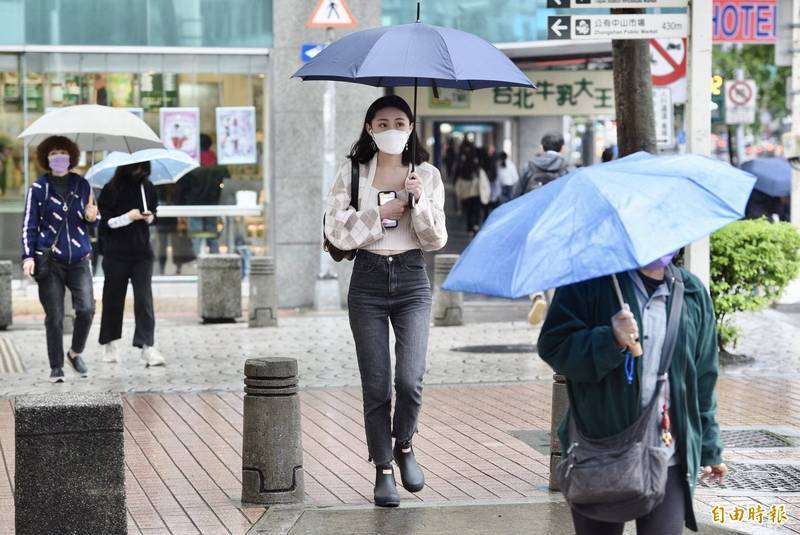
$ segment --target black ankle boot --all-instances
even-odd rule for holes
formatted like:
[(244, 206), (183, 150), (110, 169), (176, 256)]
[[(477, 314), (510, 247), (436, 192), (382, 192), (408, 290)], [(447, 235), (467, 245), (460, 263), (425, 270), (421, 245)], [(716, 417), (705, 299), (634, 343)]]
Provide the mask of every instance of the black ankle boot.
[(376, 506), (385, 507), (397, 507), (400, 502), (399, 494), (397, 493), (395, 477), (391, 465), (376, 466), (376, 477), (374, 491), (374, 501)]
[(406, 442), (395, 441), (395, 445), (393, 451), (394, 458), (400, 470), (402, 484), (405, 489), (413, 493), (418, 492), (424, 488), (424, 475), (414, 456), (411, 440)]

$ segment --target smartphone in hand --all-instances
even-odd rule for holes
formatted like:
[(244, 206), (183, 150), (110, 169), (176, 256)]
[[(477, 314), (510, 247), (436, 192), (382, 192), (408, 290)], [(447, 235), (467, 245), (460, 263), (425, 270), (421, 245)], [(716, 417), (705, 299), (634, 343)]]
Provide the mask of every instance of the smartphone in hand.
[[(381, 206), (397, 198), (397, 192), (393, 191), (380, 191), (378, 195), (378, 205)], [(391, 219), (383, 219), (382, 222), (384, 228), (394, 228), (398, 226), (398, 221)]]

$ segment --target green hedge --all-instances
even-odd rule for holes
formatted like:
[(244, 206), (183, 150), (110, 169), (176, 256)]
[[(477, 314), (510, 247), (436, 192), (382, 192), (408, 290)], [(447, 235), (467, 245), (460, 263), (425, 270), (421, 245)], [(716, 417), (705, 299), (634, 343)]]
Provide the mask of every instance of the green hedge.
[(789, 283), (797, 277), (800, 270), (800, 234), (794, 226), (788, 223), (771, 223), (765, 219), (738, 221), (727, 226), (711, 236), (711, 294), (715, 309), (720, 350), (731, 344), (735, 347), (738, 336), (737, 329), (730, 318), (735, 312), (761, 310), (779, 298)]

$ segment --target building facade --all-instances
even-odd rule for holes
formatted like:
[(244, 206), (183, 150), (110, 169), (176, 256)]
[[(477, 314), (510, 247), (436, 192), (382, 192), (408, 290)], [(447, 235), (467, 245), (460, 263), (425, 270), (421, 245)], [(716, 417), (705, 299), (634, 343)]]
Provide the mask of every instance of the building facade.
[[(193, 198), (179, 185), (163, 188), (161, 220), (153, 233), (158, 276), (192, 276), (194, 255), (213, 246), (213, 234), (217, 234), (220, 251), (276, 256), (280, 306), (313, 306), (316, 282), (321, 270), (321, 221), (326, 157), (341, 161), (361, 129), (365, 108), (384, 90), (347, 84), (305, 83), (289, 78), (302, 65), (301, 48), (346, 34), (305, 27), (318, 0), (0, 0), (0, 258), (19, 260), (19, 235), (25, 191), (39, 173), (32, 152), (15, 138), (27, 125), (51, 110), (77, 104), (101, 104), (125, 108), (141, 116), (161, 137), (184, 150), (200, 152), (200, 133), (209, 136), (221, 170), (218, 195)], [(544, 131), (565, 129), (564, 117), (575, 110), (553, 107), (542, 113), (506, 105), (506, 96), (485, 105), (475, 96), (471, 110), (429, 102), (420, 109), (420, 129), (433, 155), (440, 159), (444, 133), (477, 132), (482, 141), (503, 148), (521, 163), (532, 155)], [(464, 3), (454, 0), (424, 0), (423, 21), (472, 31), (497, 44), (525, 68), (538, 57), (563, 56), (564, 51), (538, 50), (536, 41), (546, 38), (546, 0), (481, 0)], [(415, 15), (415, 2), (404, 0), (347, 0), (358, 28), (412, 22)], [(253, 157), (243, 159), (227, 154), (225, 116), (231, 109), (245, 109), (252, 124)], [(86, 153), (79, 171), (84, 172), (104, 155)], [(346, 263), (337, 266), (343, 296), (348, 276)], [(216, 232), (206, 227), (198, 234), (192, 222), (212, 219)], [(168, 121), (181, 110), (187, 110), (189, 121)], [(326, 132), (325, 112), (336, 114)], [(609, 116), (605, 109), (587, 116)]]

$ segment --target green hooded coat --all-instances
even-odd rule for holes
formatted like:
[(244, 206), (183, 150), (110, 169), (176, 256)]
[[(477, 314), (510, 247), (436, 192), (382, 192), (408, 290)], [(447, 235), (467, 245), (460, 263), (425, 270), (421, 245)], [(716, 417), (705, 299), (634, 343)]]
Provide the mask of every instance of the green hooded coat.
[[(589, 437), (600, 438), (617, 434), (632, 424), (640, 413), (640, 364), (636, 365), (637, 373), (632, 385), (627, 384), (624, 368), (625, 354), (616, 347), (610, 320), (621, 309), (611, 277), (607, 276), (563, 287), (557, 290), (538, 339), (538, 353), (557, 373), (566, 376), (570, 407), (560, 425), (559, 436), (562, 446), (569, 443), (567, 433), (568, 418), (575, 416), (580, 430)], [(697, 527), (692, 505), (692, 497), (700, 467), (720, 463), (722, 448), (716, 416), (715, 386), (718, 374), (718, 352), (714, 312), (709, 294), (698, 278), (681, 268), (685, 286), (684, 302), (675, 350), (669, 371), (670, 401), (676, 418), (671, 425), (687, 486), (686, 527), (696, 531)], [(632, 304), (637, 303), (633, 282), (625, 275), (618, 277), (625, 301)], [(631, 306), (642, 333), (642, 320), (637, 306)], [(666, 306), (672, 307), (671, 295)]]

